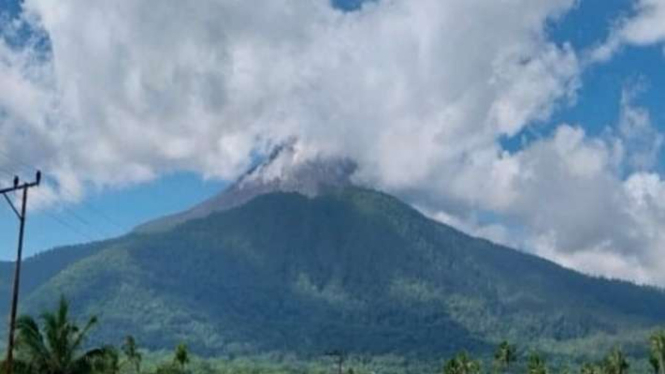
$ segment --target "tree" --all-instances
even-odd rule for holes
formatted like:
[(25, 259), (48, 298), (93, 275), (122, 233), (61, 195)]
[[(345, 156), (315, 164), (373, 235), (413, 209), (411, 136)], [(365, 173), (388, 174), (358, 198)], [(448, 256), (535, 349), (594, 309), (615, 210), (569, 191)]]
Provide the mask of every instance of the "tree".
[(82, 328), (69, 319), (69, 305), (63, 296), (60, 300), (57, 310), (53, 313), (47, 312), (41, 316), (43, 323), (42, 327), (30, 316), (21, 316), (17, 321), (17, 356), (28, 365), (30, 372), (44, 374), (85, 374), (92, 373), (94, 360), (104, 358), (107, 354), (105, 349), (100, 348), (83, 351), (82, 345), (89, 331), (97, 322), (96, 317), (91, 317)]
[(164, 363), (157, 367), (155, 374), (182, 374), (186, 372), (186, 366), (190, 360), (187, 345), (180, 343), (176, 348), (174, 353), (173, 362)]
[(479, 362), (474, 360), (470, 358), (466, 352), (463, 352), (449, 360), (447, 362), (444, 368), (444, 374), (479, 374), (481, 370)]
[(650, 353), (649, 358), (649, 363), (651, 366), (654, 374), (659, 374), (659, 366), (658, 359), (652, 354), (654, 353)]
[(155, 371), (155, 374), (183, 374), (183, 372), (176, 364), (171, 362), (171, 363), (160, 364)]
[(558, 372), (560, 374), (571, 374), (571, 371), (568, 366), (563, 366), (565, 367), (560, 368)]
[(132, 335), (127, 336), (123, 345), (122, 346), (122, 351), (126, 357), (127, 363), (131, 366), (134, 373), (136, 374), (140, 374), (141, 370), (141, 366), (142, 356), (138, 349), (136, 342)]
[(120, 371), (120, 363), (119, 352), (115, 347), (111, 346), (106, 346), (102, 348), (103, 354), (97, 356), (92, 359), (92, 364), (93, 372), (97, 374), (118, 374)]
[(548, 371), (544, 360), (538, 353), (534, 352), (529, 355), (527, 370), (528, 374), (547, 374)]
[(581, 368), (580, 373), (583, 374), (603, 374), (603, 371), (601, 367), (595, 364), (589, 363), (584, 363)]
[[(31, 368), (30, 368), (26, 362), (19, 360), (15, 358), (13, 361), (13, 371), (11, 371), (15, 374), (32, 374)], [(3, 360), (0, 365), (0, 373), (4, 373), (3, 374), (7, 372), (6, 364), (6, 360)]]
[(658, 374), (665, 374), (665, 330), (660, 330), (651, 335), (650, 340), (650, 350), (652, 361), (652, 367), (656, 368)]
[(185, 344), (181, 343), (176, 348), (174, 358), (174, 364), (175, 362), (184, 373), (184, 371), (187, 363), (189, 363), (189, 355), (187, 346)]
[(609, 354), (606, 358), (604, 362), (604, 372), (607, 374), (625, 374), (629, 367), (629, 365), (624, 355), (619, 349), (615, 348)]
[(517, 355), (515, 346), (508, 343), (507, 341), (503, 341), (497, 348), (494, 354), (494, 368), (497, 373), (503, 373), (509, 370), (510, 366), (517, 360)]

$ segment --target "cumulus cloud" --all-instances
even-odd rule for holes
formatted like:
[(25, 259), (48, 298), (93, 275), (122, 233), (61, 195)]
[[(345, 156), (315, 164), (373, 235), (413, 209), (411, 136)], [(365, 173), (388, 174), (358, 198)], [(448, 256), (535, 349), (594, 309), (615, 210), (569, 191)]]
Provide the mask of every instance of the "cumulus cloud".
[(50, 48), (46, 53), (34, 43), (16, 47), (7, 43), (7, 31), (0, 45), (1, 78), (4, 89), (2, 96), (2, 150), (30, 163), (41, 166), (73, 195), (82, 196), (86, 186), (114, 186), (145, 181), (173, 170), (191, 170), (211, 177), (232, 178), (249, 165), (252, 155), (265, 153), (274, 145), (296, 136), (312, 152), (344, 153), (367, 166), (367, 178), (383, 185), (401, 187), (428, 180), (442, 166), (452, 172), (462, 167), (469, 154), (495, 147), (496, 136), (512, 135), (532, 121), (547, 118), (561, 97), (573, 95), (578, 66), (573, 50), (549, 43), (542, 29), (547, 19), (558, 16), (573, 4), (573, 0), (500, 2), (490, 6), (481, 2), (389, 1), (368, 4), (359, 12), (345, 13), (333, 8), (327, 0), (307, 2), (265, 1), (258, 6), (236, 1), (206, 1), (191, 5), (175, 2), (105, 2), (27, 0), (22, 19), (48, 38)]
[[(528, 250), (566, 266), (592, 274), (635, 281), (640, 283), (665, 284), (664, 265), (661, 252), (665, 237), (662, 233), (665, 226), (665, 182), (660, 175), (645, 169), (631, 169), (632, 157), (624, 144), (627, 140), (621, 132), (599, 138), (589, 137), (580, 126), (559, 125), (551, 137), (544, 138), (513, 154), (502, 153), (492, 164), (491, 173), (481, 174), (476, 181), (466, 181), (463, 185), (468, 192), (476, 190), (483, 174), (494, 187), (494, 194), (487, 195), (488, 201), (476, 205), (475, 209), (432, 211), (433, 204), (421, 206), (421, 210), (434, 218), (474, 235), (484, 237), (501, 244)], [(495, 183), (494, 174), (502, 175), (502, 183)], [(633, 170), (626, 175), (627, 168)], [(492, 204), (494, 198), (500, 202)]]
[(620, 107), (621, 108), (618, 126), (619, 145), (627, 158), (627, 167), (631, 170), (652, 170), (656, 164), (662, 151), (663, 143), (663, 135), (652, 123), (650, 112), (645, 108), (635, 104), (636, 99), (640, 92), (644, 89), (643, 85), (638, 84), (625, 87), (622, 93)]
[[(332, 7), (328, 0), (203, 1), (148, 1), (26, 0), (22, 21), (48, 38), (48, 48), (38, 41), (17, 44), (8, 42), (10, 31), (4, 30), (0, 39), (0, 84), (12, 90), (0, 90), (0, 149), (42, 167), (55, 179), (42, 203), (67, 197), (80, 199), (88, 188), (107, 188), (142, 182), (176, 170), (194, 171), (208, 177), (231, 179), (245, 169), (256, 155), (266, 155), (275, 145), (297, 138), (300, 158), (325, 155), (348, 157), (358, 162), (358, 180), (400, 195), (441, 220), (475, 234), (534, 251), (575, 268), (638, 280), (665, 283), (657, 274), (663, 267), (653, 260), (664, 209), (657, 202), (665, 183), (650, 168), (662, 140), (649, 151), (640, 153), (646, 140), (660, 139), (646, 112), (626, 92), (619, 129), (605, 138), (591, 138), (577, 125), (560, 125), (552, 135), (511, 153), (503, 149), (500, 141), (548, 119), (559, 107), (574, 104), (581, 68), (577, 53), (569, 46), (550, 42), (544, 26), (574, 6), (575, 0), (444, 1), (434, 0), (388, 0), (368, 3), (359, 11), (346, 13)], [(10, 162), (0, 157), (0, 167)]]
[[(500, 232), (499, 242), (531, 250), (566, 266), (594, 274), (646, 283), (665, 284), (662, 255), (665, 208), (664, 200), (665, 182), (662, 177), (644, 165), (650, 165), (654, 149), (661, 147), (663, 135), (645, 122), (639, 122), (639, 130), (620, 129), (633, 124), (626, 124), (625, 112), (634, 109), (624, 102), (617, 133), (600, 138), (589, 137), (580, 126), (560, 125), (551, 137), (539, 140), (530, 146), (508, 157), (517, 171), (510, 173), (512, 180), (508, 185), (514, 196), (504, 209), (493, 211), (501, 214), (505, 221), (518, 228), (517, 232), (504, 225), (500, 231), (495, 224), (486, 225), (492, 231), (487, 235), (483, 234), (483, 227), (472, 227), (472, 231), (490, 238)], [(636, 135), (642, 141), (641, 135), (646, 133), (652, 136), (648, 145), (639, 148), (634, 144)], [(644, 155), (636, 150), (645, 150)], [(635, 148), (636, 152), (626, 151)]]
[(635, 4), (632, 15), (620, 20), (612, 31), (608, 40), (599, 46), (591, 52), (591, 61), (607, 61), (619, 50), (625, 46), (645, 46), (657, 44), (662, 44), (665, 40), (665, 0), (637, 0)]
[(635, 235), (641, 229), (630, 214), (631, 204), (626, 194), (618, 165), (622, 162), (622, 155), (613, 148), (616, 141), (607, 141), (588, 137), (581, 128), (562, 124), (551, 138), (541, 140), (515, 155), (521, 171), (515, 174), (516, 198), (504, 212), (528, 228), (523, 245), (558, 262), (594, 273), (614, 276), (631, 277), (635, 274), (609, 272), (604, 261), (575, 262), (571, 260), (592, 253), (604, 253), (610, 258), (617, 256), (622, 259), (640, 255), (640, 251), (651, 251), (642, 235)]

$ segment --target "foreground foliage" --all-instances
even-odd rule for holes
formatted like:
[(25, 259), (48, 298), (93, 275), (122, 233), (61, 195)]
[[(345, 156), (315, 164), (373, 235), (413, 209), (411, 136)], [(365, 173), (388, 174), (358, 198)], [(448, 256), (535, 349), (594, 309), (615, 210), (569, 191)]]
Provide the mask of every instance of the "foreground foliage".
[(84, 351), (83, 346), (84, 340), (88, 332), (98, 322), (95, 317), (90, 318), (83, 327), (78, 326), (69, 319), (69, 307), (67, 302), (62, 298), (56, 311), (44, 313), (41, 317), (42, 325), (40, 326), (36, 320), (29, 316), (23, 316), (18, 319), (17, 324), (18, 335), (17, 340), (17, 354), (19, 371), (46, 374), (81, 374), (93, 372), (93, 367), (100, 360), (108, 361), (109, 352), (105, 348), (101, 348)]
[[(246, 373), (251, 374), (272, 374), (293, 372), (321, 374), (335, 372), (346, 374), (376, 373), (370, 366), (356, 360), (346, 361), (340, 350), (335, 365), (328, 364), (290, 367), (286, 366), (264, 365), (259, 362), (242, 363), (225, 361), (220, 365), (213, 360), (202, 360), (191, 356), (186, 344), (178, 344), (171, 355), (151, 364), (144, 368), (144, 356), (133, 336), (127, 336), (119, 349), (109, 344), (91, 348), (86, 342), (89, 333), (97, 324), (97, 317), (90, 317), (85, 324), (79, 325), (71, 319), (67, 301), (62, 297), (55, 311), (43, 313), (38, 320), (30, 316), (23, 316), (18, 320), (14, 370), (16, 374), (206, 374)], [(549, 366), (545, 356), (535, 351), (521, 354), (516, 346), (504, 341), (497, 346), (491, 361), (476, 358), (463, 351), (446, 360), (439, 372), (446, 374), (479, 374), (483, 373), (506, 374), (522, 373), (529, 374), (579, 373), (584, 374), (629, 374), (632, 364), (621, 349), (615, 347), (601, 360), (594, 362), (585, 362), (575, 365), (577, 369)], [(649, 339), (649, 366), (653, 374), (665, 374), (665, 330), (653, 332)], [(636, 374), (644, 370), (633, 370)]]

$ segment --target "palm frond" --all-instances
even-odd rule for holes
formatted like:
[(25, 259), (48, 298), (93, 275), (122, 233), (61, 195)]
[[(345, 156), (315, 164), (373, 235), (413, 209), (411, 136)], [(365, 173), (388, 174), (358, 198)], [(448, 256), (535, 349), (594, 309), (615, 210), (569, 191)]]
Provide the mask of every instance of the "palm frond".
[(83, 342), (89, 330), (97, 324), (98, 320), (96, 316), (92, 316), (88, 321), (82, 330), (77, 330), (74, 337), (71, 349), (73, 350), (77, 350)]
[(22, 316), (18, 318), (16, 327), (18, 332), (18, 348), (27, 350), (29, 353), (32, 359), (40, 362), (44, 362), (50, 359), (49, 348), (45, 345), (44, 338), (36, 321), (31, 316)]

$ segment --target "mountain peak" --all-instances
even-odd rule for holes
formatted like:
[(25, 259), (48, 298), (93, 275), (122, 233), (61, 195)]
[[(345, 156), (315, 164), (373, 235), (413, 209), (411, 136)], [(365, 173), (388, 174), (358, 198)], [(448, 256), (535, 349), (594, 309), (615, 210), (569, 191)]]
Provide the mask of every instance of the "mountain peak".
[(322, 189), (333, 187), (342, 187), (351, 185), (351, 177), (356, 169), (356, 164), (348, 159), (340, 158), (328, 158), (320, 157), (308, 158), (302, 157), (293, 144), (278, 147), (264, 162), (252, 168), (244, 174), (233, 184), (229, 190), (240, 190), (269, 188), (269, 192), (297, 192), (310, 197), (318, 195)]
[(334, 189), (352, 185), (351, 179), (357, 168), (354, 162), (346, 158), (317, 156), (313, 157), (305, 157), (292, 142), (278, 147), (262, 162), (256, 165), (243, 174), (227, 189), (186, 211), (154, 220), (139, 226), (135, 231), (143, 233), (161, 231), (166, 230), (193, 219), (203, 218), (213, 213), (227, 210), (242, 205), (260, 195), (276, 192), (295, 192), (310, 197), (314, 197), (329, 189)]

